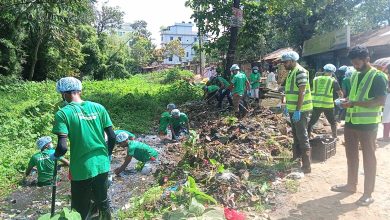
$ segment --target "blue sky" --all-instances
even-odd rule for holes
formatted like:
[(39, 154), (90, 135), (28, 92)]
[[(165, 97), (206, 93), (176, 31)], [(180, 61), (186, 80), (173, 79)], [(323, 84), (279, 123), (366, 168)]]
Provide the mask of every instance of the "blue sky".
[(172, 25), (176, 22), (180, 22), (184, 21), (187, 22), (191, 21), (192, 10), (184, 6), (186, 0), (98, 0), (99, 4), (105, 3), (110, 6), (119, 6), (125, 13), (124, 22), (132, 22), (136, 20), (145, 20), (148, 24), (148, 28), (152, 33), (153, 43), (160, 45), (160, 36), (159, 31), (161, 26), (168, 26)]

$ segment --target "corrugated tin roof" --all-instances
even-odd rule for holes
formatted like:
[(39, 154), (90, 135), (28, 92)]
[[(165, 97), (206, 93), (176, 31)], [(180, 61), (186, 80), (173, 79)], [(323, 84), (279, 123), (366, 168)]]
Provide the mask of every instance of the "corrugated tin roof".
[[(293, 51), (293, 49), (289, 47), (285, 48), (282, 48), (275, 51), (266, 55), (265, 56), (262, 60), (269, 61), (278, 60), (281, 58), (282, 54), (289, 51)], [(261, 60), (259, 61), (260, 63), (261, 61)]]
[(351, 46), (362, 45), (368, 47), (382, 46), (386, 45), (390, 45), (390, 26), (387, 26), (381, 29), (373, 30), (357, 35), (351, 36)]
[(376, 60), (373, 64), (374, 67), (378, 68), (378, 69), (387, 73), (388, 71), (388, 67), (390, 64), (390, 57), (386, 57), (388, 58), (383, 58)]

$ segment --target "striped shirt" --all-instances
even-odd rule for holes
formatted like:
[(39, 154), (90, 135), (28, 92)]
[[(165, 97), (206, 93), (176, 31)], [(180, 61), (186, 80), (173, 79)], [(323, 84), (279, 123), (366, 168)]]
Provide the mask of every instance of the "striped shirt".
[(306, 85), (308, 82), (308, 76), (306, 72), (304, 71), (299, 70), (297, 74), (296, 75), (296, 84), (298, 87), (305, 86), (306, 86)]

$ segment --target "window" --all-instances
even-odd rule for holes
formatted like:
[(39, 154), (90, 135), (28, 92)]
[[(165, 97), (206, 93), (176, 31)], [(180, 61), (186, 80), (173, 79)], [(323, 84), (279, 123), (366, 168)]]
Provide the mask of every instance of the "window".
[(179, 58), (179, 62), (182, 62), (182, 58), (180, 56)]
[(163, 36), (161, 36), (161, 41), (163, 41)]
[(196, 36), (194, 39), (194, 41), (195, 43), (198, 39)]
[(180, 37), (178, 37), (178, 40), (181, 41), (183, 39)]
[(189, 52), (186, 52), (186, 57), (189, 57)]
[(173, 39), (173, 37), (170, 37), (170, 41), (174, 40)]
[(170, 63), (171, 62), (173, 61), (173, 57), (171, 55), (169, 58)]

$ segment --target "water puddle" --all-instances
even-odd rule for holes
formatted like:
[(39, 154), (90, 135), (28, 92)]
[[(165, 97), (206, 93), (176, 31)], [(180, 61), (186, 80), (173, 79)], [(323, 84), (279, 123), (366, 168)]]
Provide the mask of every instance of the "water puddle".
[[(6, 198), (0, 202), (0, 219), (12, 219), (19, 220), (36, 219), (43, 214), (50, 212), (51, 200), (51, 186), (42, 187), (30, 186), (22, 186), (12, 193)], [(124, 172), (120, 176), (116, 176), (113, 174), (112, 182), (109, 189), (109, 196), (114, 213), (126, 205), (132, 196), (141, 194), (153, 185), (155, 182), (153, 175), (143, 175), (134, 169), (137, 162), (134, 158)], [(59, 210), (65, 207), (70, 208), (70, 183), (67, 179), (67, 168), (60, 170), (59, 174), (61, 179), (57, 188), (57, 192), (56, 209)], [(144, 135), (136, 139), (145, 143), (155, 148), (161, 154), (163, 154), (164, 146), (161, 142), (159, 137), (154, 135)], [(114, 154), (110, 169), (113, 170), (122, 164), (126, 155), (126, 149), (121, 149), (118, 147), (114, 150)], [(36, 178), (36, 174), (28, 178), (28, 182), (32, 182)]]

